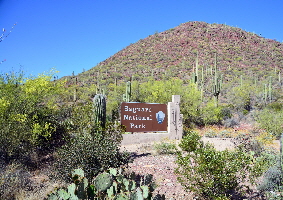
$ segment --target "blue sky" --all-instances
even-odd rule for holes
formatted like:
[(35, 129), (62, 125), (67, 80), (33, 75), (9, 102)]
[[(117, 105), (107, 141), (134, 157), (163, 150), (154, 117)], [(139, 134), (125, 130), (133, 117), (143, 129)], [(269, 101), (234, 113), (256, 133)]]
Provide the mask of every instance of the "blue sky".
[(15, 22), (17, 23), (10, 35), (0, 43), (0, 61), (7, 60), (0, 65), (0, 73), (23, 70), (26, 75), (37, 75), (48, 71), (53, 68), (59, 71), (58, 76), (63, 76), (80, 73), (84, 70), (88, 70), (130, 44), (155, 33), (164, 31), (189, 21), (203, 21), (209, 23), (219, 23), (241, 28), (247, 31), (255, 33), (267, 38), (283, 42), (283, 0), (277, 0), (213, 0), (177, 0), (171, 1), (165, 0), (44, 0), (0, 0), (0, 34), (4, 27), (7, 34)]

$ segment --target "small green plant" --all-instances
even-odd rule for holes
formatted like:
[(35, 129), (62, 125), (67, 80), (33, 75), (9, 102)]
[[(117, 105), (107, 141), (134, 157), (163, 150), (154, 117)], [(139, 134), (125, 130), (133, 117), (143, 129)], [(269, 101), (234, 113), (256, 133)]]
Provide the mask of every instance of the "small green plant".
[(207, 137), (211, 138), (215, 138), (218, 137), (218, 133), (212, 130), (207, 130), (209, 131), (205, 132), (204, 136)]
[(167, 140), (169, 141), (164, 141), (157, 143), (154, 144), (154, 148), (157, 154), (175, 154), (179, 151), (178, 150), (176, 146), (173, 141), (171, 141)]
[(230, 111), (228, 107), (220, 106), (219, 105), (216, 107), (214, 102), (213, 101), (209, 101), (202, 109), (202, 115), (201, 115), (204, 125), (222, 124), (223, 120), (227, 119), (231, 117), (231, 115)]

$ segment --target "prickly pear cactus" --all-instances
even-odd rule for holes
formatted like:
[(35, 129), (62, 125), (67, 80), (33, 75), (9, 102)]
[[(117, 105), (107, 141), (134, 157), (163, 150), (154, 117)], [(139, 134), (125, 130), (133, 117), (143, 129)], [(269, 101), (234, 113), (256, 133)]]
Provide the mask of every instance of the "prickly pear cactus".
[(138, 187), (135, 181), (137, 177), (134, 173), (129, 174), (125, 175), (122, 168), (119, 169), (111, 168), (105, 172), (98, 175), (94, 178), (94, 186), (84, 176), (83, 170), (79, 169), (74, 170), (72, 173), (74, 183), (70, 184), (67, 188), (60, 188), (54, 192), (48, 195), (48, 200), (68, 200), (91, 199), (98, 199), (121, 200), (148, 200), (152, 199), (161, 200), (165, 199), (165, 196), (157, 195), (153, 198), (152, 193), (154, 190), (152, 179), (152, 175), (148, 175), (144, 176)]
[(104, 192), (112, 186), (113, 182), (113, 180), (111, 174), (107, 173), (104, 173), (100, 174), (96, 177), (94, 181), (96, 189), (100, 192)]
[(94, 114), (94, 119), (95, 123), (100, 125), (101, 127), (105, 128), (106, 118), (106, 99), (104, 95), (100, 94), (96, 94), (94, 98), (93, 97)]

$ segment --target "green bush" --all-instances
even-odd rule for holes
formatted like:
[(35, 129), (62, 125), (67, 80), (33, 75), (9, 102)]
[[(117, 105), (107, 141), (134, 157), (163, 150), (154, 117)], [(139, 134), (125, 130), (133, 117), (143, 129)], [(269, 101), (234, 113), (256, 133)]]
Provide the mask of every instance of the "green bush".
[(283, 111), (282, 106), (275, 106), (275, 104), (273, 104), (274, 106), (267, 107), (257, 113), (256, 118), (256, 119), (259, 124), (260, 128), (264, 129), (268, 132), (272, 133), (274, 136), (279, 137), (283, 131), (282, 120), (283, 122)]
[(110, 167), (118, 167), (128, 162), (128, 153), (119, 151), (119, 147), (122, 139), (122, 135), (124, 131), (121, 127), (115, 124), (111, 123), (107, 123), (105, 130), (101, 130), (96, 127), (91, 128), (81, 133), (74, 134), (70, 141), (57, 151), (56, 161), (54, 165), (54, 169), (58, 174), (54, 176), (61, 179), (68, 179), (70, 173), (73, 168), (82, 168), (85, 172), (87, 179)]
[(220, 124), (224, 121), (223, 120), (227, 119), (231, 117), (230, 109), (227, 107), (222, 106), (218, 106), (216, 107), (213, 101), (209, 101), (202, 109), (201, 113), (201, 117), (205, 126), (206, 125)]
[(258, 187), (259, 190), (262, 191), (266, 192), (269, 191), (277, 191), (281, 189), (281, 190), (283, 189), (281, 184), (282, 176), (281, 169), (277, 166), (272, 166), (265, 172), (263, 181), (262, 182)]
[(239, 149), (232, 151), (225, 150), (223, 151), (217, 151), (212, 145), (203, 143), (200, 136), (194, 132), (189, 132), (182, 140), (179, 146), (187, 153), (183, 154), (179, 154), (176, 162), (178, 165), (176, 172), (178, 175), (178, 181), (188, 190), (192, 191), (198, 196), (205, 199), (230, 198), (231, 195), (240, 194), (243, 187), (239, 184), (248, 180), (252, 183), (262, 172), (262, 168), (259, 167), (264, 163), (264, 160), (258, 160), (252, 156), (254, 154), (247, 153)]
[(31, 154), (41, 152), (48, 147), (48, 144), (52, 144), (59, 135), (64, 133), (63, 128), (60, 124), (57, 117), (61, 111), (56, 103), (60, 97), (63, 90), (63, 82), (51, 82), (52, 72), (49, 74), (37, 76), (39, 77), (24, 78), (23, 73), (15, 73), (0, 75), (0, 152), (6, 155), (4, 158), (8, 163), (11, 160), (18, 159), (27, 164), (33, 163)]
[(279, 154), (271, 151), (265, 151), (264, 153), (265, 159), (269, 159), (270, 161), (270, 166), (267, 171), (263, 174), (263, 178), (261, 182), (257, 185), (257, 189), (262, 192), (266, 195), (268, 199), (282, 199), (283, 195), (283, 182), (282, 184), (283, 176), (282, 171), (280, 163), (280, 158)]
[(157, 154), (175, 154), (179, 151), (178, 150), (175, 144), (169, 141), (162, 141), (162, 142), (154, 144), (154, 148)]

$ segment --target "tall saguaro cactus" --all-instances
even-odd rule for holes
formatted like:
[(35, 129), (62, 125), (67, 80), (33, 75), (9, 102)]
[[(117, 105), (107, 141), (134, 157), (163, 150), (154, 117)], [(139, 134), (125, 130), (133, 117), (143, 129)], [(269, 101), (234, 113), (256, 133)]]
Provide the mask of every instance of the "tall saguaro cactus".
[(196, 64), (195, 77), (195, 84), (198, 85), (198, 80), (199, 82), (198, 77), (198, 51), (197, 53)]
[(213, 87), (213, 94), (215, 98), (215, 104), (216, 108), (218, 106), (218, 102), (221, 89), (221, 83), (222, 81), (220, 77), (216, 77), (215, 80)]
[(104, 95), (100, 94), (96, 94), (94, 98), (93, 99), (94, 113), (94, 117), (95, 123), (100, 125), (101, 127), (105, 128), (106, 120), (106, 99)]
[(77, 89), (78, 85), (78, 79), (76, 76), (75, 81), (75, 86), (74, 90), (73, 101), (76, 102), (77, 101), (77, 97), (78, 87)]
[(219, 78), (219, 76), (217, 72), (217, 61), (216, 52), (215, 55), (215, 66), (214, 81), (213, 89), (212, 91), (215, 98), (215, 106), (218, 106), (218, 101), (220, 93), (222, 86), (222, 74)]
[(269, 87), (268, 91), (269, 95), (269, 100), (271, 104), (272, 98), (272, 76), (270, 76), (269, 79), (270, 79), (269, 82)]
[[(283, 174), (283, 134), (282, 132), (280, 139), (280, 164), (281, 174)], [(281, 184), (283, 185), (283, 180), (281, 180)]]
[(198, 87), (198, 80), (199, 82), (198, 77), (198, 51), (197, 54), (196, 61), (196, 65), (193, 69), (193, 72), (191, 82), (196, 84), (196, 87)]
[(128, 81), (126, 84), (126, 92), (123, 96), (123, 100), (126, 102), (130, 102), (131, 96), (131, 81)]

